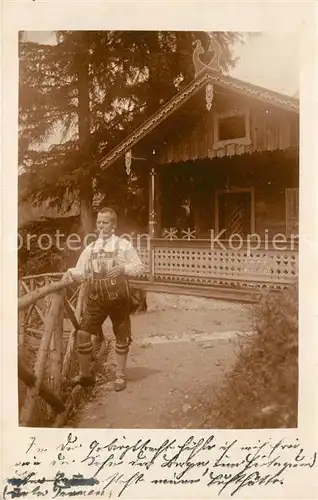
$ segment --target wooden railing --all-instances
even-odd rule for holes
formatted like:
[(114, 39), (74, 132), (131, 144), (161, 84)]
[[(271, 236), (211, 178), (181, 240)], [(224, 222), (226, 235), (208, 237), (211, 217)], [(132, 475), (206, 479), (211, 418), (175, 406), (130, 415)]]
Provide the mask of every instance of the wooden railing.
[[(19, 347), (18, 360), (19, 394), (20, 426), (46, 426), (59, 427), (63, 426), (82, 396), (87, 390), (78, 386), (72, 387), (70, 381), (78, 368), (75, 353), (76, 336), (82, 311), (85, 301), (85, 285), (61, 282), (61, 273), (55, 273), (24, 277), (19, 282), (20, 294), (18, 302), (19, 318)], [(100, 334), (98, 341), (94, 335), (94, 354), (96, 362), (102, 356), (106, 346)]]
[(294, 242), (287, 242), (286, 249), (275, 249), (273, 246), (262, 244), (256, 249), (243, 244), (241, 248), (230, 248), (229, 242), (221, 241), (212, 245), (211, 240), (193, 240), (187, 241), (179, 239), (168, 240), (164, 239), (150, 239), (139, 244), (138, 251), (145, 265), (144, 275), (141, 279), (156, 282), (177, 283), (185, 285), (199, 285), (247, 288), (256, 288), (274, 290), (280, 290), (297, 281), (298, 277), (298, 245)]

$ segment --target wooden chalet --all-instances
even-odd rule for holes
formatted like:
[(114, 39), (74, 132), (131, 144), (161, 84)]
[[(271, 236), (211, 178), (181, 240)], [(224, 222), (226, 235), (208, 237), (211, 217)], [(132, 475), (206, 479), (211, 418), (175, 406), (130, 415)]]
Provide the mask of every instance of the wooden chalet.
[(263, 288), (282, 289), (298, 278), (298, 248), (297, 243), (298, 223), (299, 163), (299, 100), (253, 85), (221, 73), (218, 63), (218, 47), (214, 47), (214, 58), (209, 65), (204, 65), (194, 51), (195, 78), (174, 97), (103, 158), (102, 165), (105, 169), (114, 162), (126, 167), (128, 176), (136, 158), (143, 158), (144, 167), (149, 173), (149, 213), (148, 238), (142, 237), (136, 243), (147, 268), (143, 281), (161, 286), (171, 284), (188, 291), (194, 287), (222, 292)]

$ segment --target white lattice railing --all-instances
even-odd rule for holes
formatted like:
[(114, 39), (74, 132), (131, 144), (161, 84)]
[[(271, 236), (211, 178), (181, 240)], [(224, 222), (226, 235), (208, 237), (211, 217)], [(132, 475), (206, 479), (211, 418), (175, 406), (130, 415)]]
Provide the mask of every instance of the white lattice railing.
[(146, 278), (150, 275), (151, 271), (151, 265), (150, 258), (151, 254), (150, 245), (142, 247), (137, 247), (138, 253), (144, 265), (144, 274), (140, 277), (142, 278)]
[(276, 250), (272, 248), (266, 249), (262, 248), (248, 251), (246, 247), (241, 249), (219, 248), (212, 249), (209, 242), (203, 240), (188, 242), (175, 240), (170, 242), (158, 239), (151, 241), (150, 245), (137, 249), (145, 265), (145, 277), (158, 281), (179, 282), (192, 284), (221, 285), (257, 287), (282, 288), (298, 279), (298, 250)]

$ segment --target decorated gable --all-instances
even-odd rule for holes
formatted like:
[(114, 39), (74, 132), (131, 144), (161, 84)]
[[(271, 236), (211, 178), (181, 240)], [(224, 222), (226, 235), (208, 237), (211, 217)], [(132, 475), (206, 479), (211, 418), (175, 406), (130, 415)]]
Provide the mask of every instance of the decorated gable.
[(263, 151), (285, 150), (298, 147), (299, 103), (297, 99), (262, 88), (223, 74), (218, 64), (220, 49), (211, 42), (209, 50), (212, 55), (209, 65), (200, 59), (203, 49), (198, 41), (193, 54), (195, 78), (168, 102), (104, 157), (101, 162), (102, 168), (107, 167), (125, 154), (126, 166), (129, 171), (132, 158), (150, 159), (154, 153), (156, 163), (169, 163), (207, 158), (230, 156)]
[(203, 90), (188, 103), (188, 113), (179, 112), (179, 120), (175, 117), (175, 125), (171, 131), (169, 126), (169, 134), (158, 149), (157, 163), (168, 163), (199, 159), (229, 156), (255, 152), (279, 150), (286, 150), (293, 147), (298, 147), (298, 115), (284, 110), (278, 109), (273, 106), (227, 92), (214, 86), (213, 99), (211, 109), (207, 97), (207, 90)]

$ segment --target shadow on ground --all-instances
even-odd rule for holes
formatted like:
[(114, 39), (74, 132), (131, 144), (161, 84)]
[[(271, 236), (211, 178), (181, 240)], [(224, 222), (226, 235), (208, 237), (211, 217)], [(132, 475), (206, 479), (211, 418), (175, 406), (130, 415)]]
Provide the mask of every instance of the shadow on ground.
[(137, 382), (152, 376), (153, 375), (160, 373), (160, 370), (153, 369), (146, 367), (136, 366), (132, 366), (134, 367), (129, 367), (127, 370), (127, 381), (130, 382)]

